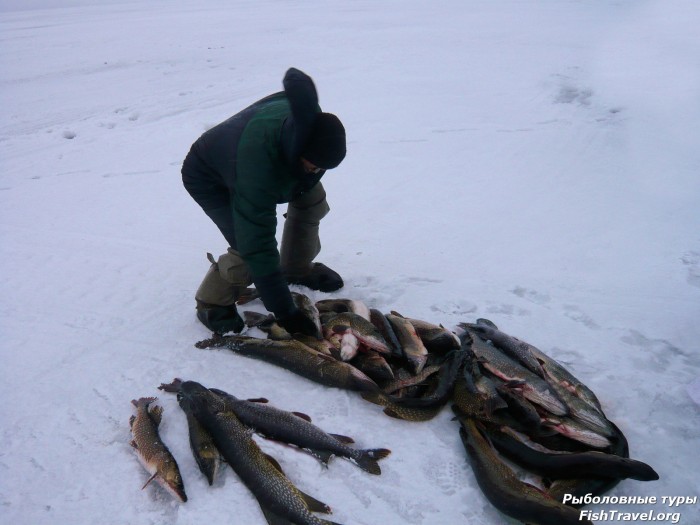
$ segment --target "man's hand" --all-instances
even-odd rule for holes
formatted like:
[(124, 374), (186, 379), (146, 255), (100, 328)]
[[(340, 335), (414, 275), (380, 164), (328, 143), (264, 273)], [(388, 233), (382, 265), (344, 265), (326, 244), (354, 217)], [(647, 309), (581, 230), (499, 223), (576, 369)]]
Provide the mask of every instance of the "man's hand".
[(278, 324), (280, 325), (291, 334), (298, 333), (314, 337), (317, 337), (317, 328), (313, 321), (308, 317), (299, 309), (294, 309), (292, 313), (284, 317), (278, 319)]

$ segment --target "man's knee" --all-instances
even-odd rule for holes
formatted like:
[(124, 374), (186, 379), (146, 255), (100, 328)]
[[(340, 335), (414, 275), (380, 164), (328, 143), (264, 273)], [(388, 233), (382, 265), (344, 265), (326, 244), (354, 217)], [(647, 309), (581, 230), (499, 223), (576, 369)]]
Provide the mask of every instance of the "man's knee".
[(319, 223), (328, 213), (330, 209), (326, 199), (326, 193), (320, 182), (314, 188), (297, 199), (289, 203), (286, 218), (312, 224)]

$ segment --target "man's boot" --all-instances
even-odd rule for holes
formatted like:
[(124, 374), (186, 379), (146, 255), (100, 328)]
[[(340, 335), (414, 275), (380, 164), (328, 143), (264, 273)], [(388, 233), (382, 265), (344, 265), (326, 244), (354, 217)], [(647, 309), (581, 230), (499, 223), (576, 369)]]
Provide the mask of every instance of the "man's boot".
[(207, 254), (208, 258), (212, 263), (195, 296), (196, 301), (197, 317), (206, 327), (216, 333), (223, 334), (232, 331), (238, 333), (244, 328), (244, 323), (237, 311), (235, 302), (251, 281), (246, 265), (235, 250), (230, 249), (215, 262), (211, 254)]
[(313, 259), (317, 256), (321, 248), (319, 233), (320, 220), (327, 214), (329, 210), (324, 189), (319, 181), (316, 186), (296, 200), (289, 203), (284, 227), (280, 253), (280, 258), (282, 270), (289, 284), (300, 284), (315, 290), (326, 292), (334, 291), (342, 287), (344, 283), (340, 275), (321, 263), (312, 263)]

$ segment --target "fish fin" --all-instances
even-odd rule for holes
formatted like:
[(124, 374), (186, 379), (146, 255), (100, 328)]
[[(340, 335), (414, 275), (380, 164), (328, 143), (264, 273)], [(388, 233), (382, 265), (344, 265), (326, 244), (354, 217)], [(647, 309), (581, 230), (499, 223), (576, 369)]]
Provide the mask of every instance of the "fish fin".
[(292, 414), (308, 422), (310, 422), (312, 421), (311, 417), (303, 413), (293, 411)]
[(405, 318), (405, 317), (399, 313), (391, 309), (390, 314), (395, 316), (398, 317), (406, 319)]
[(318, 353), (314, 356), (331, 362), (337, 362), (338, 360), (331, 356), (325, 354), (319, 353)]
[(378, 475), (382, 473), (377, 461), (388, 456), (392, 452), (388, 449), (369, 449), (367, 450), (363, 450), (359, 458), (355, 459), (356, 464), (365, 471), (371, 474)]
[(133, 424), (136, 418), (134, 415), (131, 415), (129, 419), (129, 422), (130, 428), (133, 427)]
[(329, 462), (334, 455), (332, 452), (322, 449), (304, 448), (303, 450), (307, 451), (312, 455), (317, 458), (321, 461), (323, 465), (327, 467)]
[(342, 443), (349, 444), (355, 443), (355, 441), (350, 437), (342, 435), (336, 434), (332, 434), (332, 433), (328, 435), (330, 435)]
[(162, 420), (163, 409), (161, 406), (157, 405), (151, 409), (149, 413), (151, 417), (156, 425), (157, 426), (159, 426)]
[(253, 288), (246, 288), (241, 295), (235, 302), (238, 305), (243, 305), (253, 301), (259, 297), (259, 293)]
[(398, 414), (395, 410), (389, 407), (388, 407), (383, 410), (385, 414), (393, 418), (400, 419), (404, 419), (403, 417)]
[(286, 475), (282, 469), (282, 468), (278, 461), (273, 457), (267, 454), (263, 454), (271, 464), (281, 473), (286, 476)]
[(293, 525), (293, 522), (287, 518), (279, 515), (273, 512), (269, 509), (261, 505), (261, 509), (264, 515), (268, 525)]
[(484, 412), (487, 417), (491, 418), (493, 414), (496, 410), (503, 409), (508, 407), (507, 402), (499, 396), (488, 397), (484, 402)]
[(367, 391), (361, 393), (361, 397), (365, 400), (378, 405), (385, 405), (386, 401), (386, 396), (380, 392), (376, 391)]
[(145, 489), (151, 482), (152, 481), (157, 477), (158, 473), (157, 472), (151, 476), (143, 486), (141, 490)]
[(138, 449), (138, 446), (135, 440), (131, 440), (129, 443), (134, 449)]
[(330, 506), (307, 494), (302, 491), (299, 491), (300, 494), (307, 506), (310, 511), (319, 513), (328, 514), (332, 513)]
[(176, 393), (179, 391), (182, 381), (180, 378), (175, 378), (170, 384), (163, 383), (157, 388), (160, 390), (171, 393)]
[(269, 403), (268, 399), (264, 398), (250, 398), (246, 400), (250, 402), (265, 404), (264, 403)]

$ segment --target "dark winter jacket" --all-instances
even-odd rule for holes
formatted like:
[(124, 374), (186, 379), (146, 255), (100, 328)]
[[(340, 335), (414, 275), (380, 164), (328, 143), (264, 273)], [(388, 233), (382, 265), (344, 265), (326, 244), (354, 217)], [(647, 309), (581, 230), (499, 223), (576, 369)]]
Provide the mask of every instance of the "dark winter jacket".
[[(266, 307), (280, 316), (287, 314), (293, 309), (291, 297), (280, 270), (280, 259), (276, 240), (277, 218), (276, 208), (278, 204), (291, 201), (317, 184), (324, 172), (314, 175), (305, 173), (300, 162), (300, 156), (310, 132), (316, 114), (320, 111), (316, 89), (310, 77), (295, 68), (289, 68), (283, 80), (284, 91), (266, 97), (204, 133), (195, 143), (183, 167), (183, 182), (190, 193), (212, 218), (216, 215), (208, 212), (214, 209), (227, 209), (232, 216), (235, 239), (228, 239), (245, 261)], [(188, 162), (200, 164), (194, 169)]]

